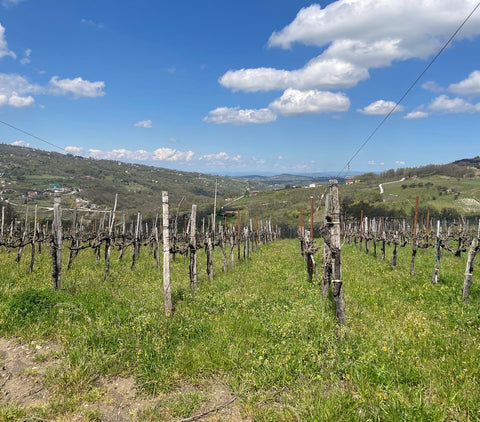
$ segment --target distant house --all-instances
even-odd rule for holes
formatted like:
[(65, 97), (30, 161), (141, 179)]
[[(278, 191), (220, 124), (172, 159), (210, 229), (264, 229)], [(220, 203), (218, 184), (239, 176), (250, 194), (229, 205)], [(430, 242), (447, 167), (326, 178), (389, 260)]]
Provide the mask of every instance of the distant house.
[(251, 193), (252, 196), (256, 196), (260, 193), (259, 192), (258, 190), (255, 190), (251, 191)]
[(309, 184), (309, 186), (307, 187), (312, 188), (316, 188), (320, 186), (320, 184), (316, 182)]

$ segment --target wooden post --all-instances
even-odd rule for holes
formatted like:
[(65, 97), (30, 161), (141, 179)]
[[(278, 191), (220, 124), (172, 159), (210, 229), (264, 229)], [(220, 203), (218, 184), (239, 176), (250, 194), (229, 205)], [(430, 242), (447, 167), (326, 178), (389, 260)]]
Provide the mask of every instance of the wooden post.
[(382, 217), (381, 223), (382, 241), (381, 251), (382, 255), (382, 261), (385, 261), (385, 247), (386, 241), (385, 222), (385, 217)]
[(61, 286), (62, 254), (62, 217), (61, 198), (59, 194), (55, 194), (54, 198), (52, 234), (51, 248), (52, 262), (52, 278), (54, 289), (58, 290)]
[(37, 205), (35, 205), (34, 218), (33, 232), (32, 236), (31, 245), (32, 249), (31, 250), (31, 257), (29, 266), (28, 271), (30, 273), (33, 271), (35, 255), (35, 248), (37, 229)]
[(197, 250), (196, 237), (196, 217), (197, 205), (192, 204), (192, 208), (190, 222), (190, 240), (189, 244), (190, 256), (190, 264), (189, 268), (190, 278), (190, 287), (195, 288), (197, 284), (197, 259), (196, 254)]
[(164, 300), (165, 313), (167, 316), (171, 314), (172, 310), (171, 290), (170, 275), (170, 251), (169, 228), (169, 216), (168, 195), (168, 191), (162, 191), (162, 210), (163, 216), (162, 223), (163, 245), (163, 278)]
[(216, 217), (217, 199), (218, 181), (216, 178), (215, 183), (214, 203), (213, 216), (212, 222), (213, 228), (212, 232), (213, 234), (213, 241), (215, 244), (216, 225)]
[(417, 195), (416, 200), (415, 211), (413, 227), (413, 231), (412, 250), (411, 267), (410, 272), (412, 277), (414, 276), (415, 272), (415, 258), (417, 250), (417, 236), (416, 229), (417, 231), (418, 210), (419, 202), (419, 198)]
[(473, 265), (474, 259), (480, 248), (479, 242), (480, 232), (480, 220), (479, 222), (477, 236), (472, 239), (472, 242), (469, 250), (466, 267), (464, 278), (463, 292), (462, 296), (464, 301), (467, 301), (469, 296), (469, 291), (473, 281)]
[(110, 214), (109, 227), (108, 235), (106, 239), (105, 252), (105, 273), (104, 280), (106, 281), (108, 277), (109, 273), (110, 262), (111, 248), (111, 244), (113, 236), (113, 232), (114, 224), (116, 217), (116, 210), (117, 206), (118, 194), (115, 194), (115, 200), (113, 210)]
[[(324, 246), (322, 260), (322, 296), (326, 297), (329, 291), (331, 285), (332, 271), (332, 259), (331, 250), (328, 242), (324, 241)], [(331, 214), (330, 203), (331, 205), (330, 196), (330, 191), (326, 195), (325, 206), (325, 224), (328, 225)]]
[(361, 212), (360, 221), (359, 239), (360, 251), (362, 247), (363, 237), (363, 220), (364, 212), (362, 208)]
[(332, 277), (333, 295), (335, 303), (337, 320), (340, 324), (345, 325), (346, 323), (345, 308), (343, 290), (343, 284), (341, 268), (341, 247), (340, 224), (340, 206), (338, 192), (338, 184), (337, 180), (332, 180), (330, 185), (331, 207), (331, 228), (330, 232), (331, 238), (332, 268)]
[(440, 227), (440, 220), (437, 220), (437, 232), (436, 236), (435, 253), (435, 264), (434, 271), (432, 275), (432, 282), (433, 284), (437, 284), (438, 280), (438, 275), (440, 262), (441, 252), (441, 248)]
[(4, 237), (3, 236), (4, 232), (5, 213), (5, 208), (6, 207), (2, 206), (2, 214), (1, 221), (0, 236)]
[(239, 262), (241, 259), (241, 251), (240, 247), (241, 235), (241, 227), (240, 229), (241, 224), (240, 211), (241, 210), (237, 209), (237, 258)]
[(310, 237), (313, 242), (314, 236), (314, 197), (312, 196), (310, 196)]

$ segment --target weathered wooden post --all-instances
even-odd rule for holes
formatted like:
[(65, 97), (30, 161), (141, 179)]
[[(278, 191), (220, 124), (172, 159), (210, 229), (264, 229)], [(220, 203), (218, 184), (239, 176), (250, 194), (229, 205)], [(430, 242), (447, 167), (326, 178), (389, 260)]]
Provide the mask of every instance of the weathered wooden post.
[(436, 235), (435, 254), (435, 264), (434, 271), (432, 275), (432, 283), (437, 285), (438, 281), (438, 277), (439, 269), (441, 254), (441, 248), (440, 227), (440, 220), (437, 220), (437, 231)]
[(338, 180), (332, 180), (330, 186), (331, 208), (331, 242), (332, 264), (332, 277), (333, 295), (335, 303), (337, 320), (340, 324), (345, 325), (346, 323), (345, 308), (343, 290), (343, 284), (341, 268), (341, 246), (340, 223), (340, 206), (338, 192)]
[(30, 263), (28, 269), (29, 274), (33, 271), (35, 255), (35, 248), (37, 229), (37, 205), (35, 205), (34, 218), (33, 232), (32, 236), (31, 245), (32, 249), (31, 250), (31, 256)]
[(197, 259), (196, 252), (197, 254), (196, 233), (196, 217), (197, 205), (192, 204), (192, 208), (190, 222), (190, 242), (189, 240), (190, 260), (189, 272), (190, 276), (190, 287), (195, 288), (197, 284)]
[(240, 246), (241, 234), (241, 226), (240, 228), (241, 222), (240, 215), (240, 211), (241, 210), (237, 209), (237, 258), (239, 262), (241, 259), (241, 250)]
[(313, 242), (314, 236), (314, 197), (312, 196), (310, 196), (310, 237)]
[[(322, 296), (326, 297), (329, 291), (331, 285), (332, 267), (332, 257), (329, 242), (324, 241), (324, 245), (322, 261)], [(328, 192), (325, 199), (325, 214), (324, 216), (325, 220), (325, 224), (328, 225), (331, 213), (330, 204), (331, 204), (330, 197), (330, 193)]]
[(117, 206), (118, 194), (116, 194), (115, 197), (113, 212), (110, 212), (109, 227), (108, 235), (106, 239), (105, 252), (105, 273), (104, 280), (106, 281), (108, 277), (109, 273), (110, 262), (111, 248), (111, 244), (113, 236), (114, 223), (116, 219), (116, 210)]
[(52, 233), (51, 245), (52, 265), (52, 277), (53, 285), (56, 290), (60, 289), (61, 285), (62, 265), (62, 217), (61, 198), (59, 194), (55, 194), (54, 199)]
[(171, 292), (170, 275), (170, 251), (169, 228), (169, 218), (168, 195), (168, 191), (162, 191), (162, 208), (163, 218), (162, 222), (163, 244), (163, 278), (164, 300), (165, 313), (167, 316), (171, 314), (172, 310)]
[(416, 199), (415, 212), (413, 225), (413, 229), (412, 236), (413, 234), (412, 245), (412, 249), (411, 266), (410, 273), (412, 277), (414, 276), (415, 272), (415, 258), (417, 250), (417, 236), (416, 229), (417, 231), (418, 210), (419, 202), (419, 198), (417, 195)]
[(4, 232), (5, 213), (5, 208), (6, 207), (2, 206), (2, 214), (1, 221), (0, 236), (4, 237), (3, 236)]

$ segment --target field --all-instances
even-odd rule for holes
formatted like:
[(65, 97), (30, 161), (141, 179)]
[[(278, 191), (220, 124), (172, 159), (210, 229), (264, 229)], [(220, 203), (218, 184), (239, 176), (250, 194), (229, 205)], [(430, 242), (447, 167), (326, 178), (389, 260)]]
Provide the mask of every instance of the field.
[[(224, 275), (216, 265), (214, 283), (207, 281), (200, 255), (200, 286), (192, 292), (188, 284), (188, 264), (181, 258), (175, 261), (172, 271), (174, 314), (168, 319), (163, 315), (161, 273), (146, 249), (132, 272), (128, 260), (112, 259), (111, 279), (103, 283), (103, 263), (96, 264), (91, 251), (84, 251), (64, 275), (62, 290), (56, 292), (51, 289), (49, 257), (43, 252), (33, 274), (26, 274), (27, 259), (16, 265), (13, 254), (0, 252), (2, 271), (0, 318), (4, 389), (0, 411), (1, 421), (40, 420), (104, 420), (173, 421), (199, 414), (224, 403), (230, 404), (203, 420), (305, 421), (342, 420), (373, 420), (480, 421), (479, 342), (480, 319), (479, 315), (480, 289), (474, 283), (469, 304), (460, 300), (465, 260), (446, 255), (442, 259), (438, 286), (429, 284), (434, 261), (431, 251), (417, 253), (416, 277), (409, 277), (409, 249), (401, 249), (396, 270), (352, 246), (345, 245), (342, 252), (347, 318), (347, 327), (336, 327), (332, 302), (322, 299), (317, 283), (309, 283), (297, 241), (286, 240), (267, 245)], [(8, 376), (8, 356), (15, 350), (23, 351), (24, 367)], [(217, 255), (214, 263), (222, 263)]]

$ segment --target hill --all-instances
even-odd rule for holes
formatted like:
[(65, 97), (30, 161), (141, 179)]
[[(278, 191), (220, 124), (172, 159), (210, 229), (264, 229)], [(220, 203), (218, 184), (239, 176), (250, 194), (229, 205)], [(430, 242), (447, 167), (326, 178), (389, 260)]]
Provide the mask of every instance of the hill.
[(152, 212), (161, 206), (161, 190), (168, 190), (171, 204), (176, 205), (185, 196), (184, 207), (196, 202), (200, 206), (213, 203), (216, 179), (218, 182), (218, 197), (242, 195), (247, 189), (258, 189), (264, 186), (257, 181), (238, 178), (216, 176), (194, 172), (179, 171), (156, 167), (110, 160), (99, 160), (23, 147), (0, 144), (0, 168), (1, 196), (12, 203), (23, 204), (27, 203), (51, 206), (53, 189), (63, 191), (63, 202), (68, 206), (80, 205), (84, 207), (99, 208), (111, 208), (114, 202), (115, 194), (119, 195), (119, 210)]

